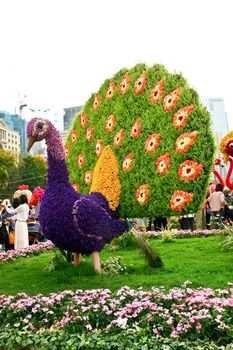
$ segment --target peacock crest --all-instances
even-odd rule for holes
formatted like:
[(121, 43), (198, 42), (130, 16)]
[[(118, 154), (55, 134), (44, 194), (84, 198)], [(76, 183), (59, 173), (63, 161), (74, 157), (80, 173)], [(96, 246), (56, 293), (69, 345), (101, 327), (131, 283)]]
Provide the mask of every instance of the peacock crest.
[[(105, 195), (110, 203), (119, 203), (118, 212), (121, 217), (167, 216), (197, 211), (203, 199), (212, 167), (215, 147), (210, 125), (210, 115), (204, 106), (200, 103), (198, 95), (188, 84), (181, 74), (169, 73), (164, 66), (157, 64), (150, 68), (143, 64), (139, 64), (131, 69), (122, 69), (111, 78), (106, 80), (97, 93), (93, 94), (84, 106), (83, 110), (76, 115), (65, 145), (65, 151), (71, 182), (80, 192), (86, 194), (92, 191), (98, 191)], [(106, 158), (106, 146), (108, 151), (112, 155)], [(114, 181), (114, 175), (109, 173), (112, 168), (115, 175)]]

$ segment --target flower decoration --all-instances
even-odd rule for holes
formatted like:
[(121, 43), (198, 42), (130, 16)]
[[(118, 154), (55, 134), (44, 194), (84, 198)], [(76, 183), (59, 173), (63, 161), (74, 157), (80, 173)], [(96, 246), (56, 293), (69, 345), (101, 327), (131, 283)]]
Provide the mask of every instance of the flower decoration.
[(140, 136), (141, 130), (141, 123), (140, 118), (137, 118), (135, 122), (132, 127), (130, 134), (130, 135), (132, 138), (136, 138)]
[(131, 152), (129, 153), (124, 157), (122, 165), (122, 171), (126, 172), (131, 170), (131, 169), (133, 166), (134, 161), (132, 153)]
[(78, 161), (77, 159), (78, 165), (78, 167), (81, 168), (83, 167), (85, 162), (85, 158), (84, 154), (79, 154), (78, 157)]
[(229, 133), (222, 138), (220, 144), (219, 143), (219, 148), (222, 154), (223, 154), (224, 162), (227, 163), (229, 159), (229, 156), (233, 157), (233, 131), (230, 131)]
[(98, 157), (101, 155), (103, 148), (103, 141), (101, 140), (97, 140), (97, 142), (95, 148), (95, 152)]
[(86, 134), (86, 140), (89, 142), (92, 138), (94, 134), (94, 131), (92, 127), (91, 127), (87, 129)]
[(130, 80), (128, 74), (129, 73), (125, 73), (124, 77), (120, 84), (119, 88), (120, 94), (124, 95), (125, 94), (126, 94), (130, 85)]
[(70, 149), (68, 145), (64, 145), (65, 159), (70, 155)]
[(114, 115), (115, 114), (110, 114), (112, 115), (109, 115), (106, 121), (105, 125), (105, 129), (107, 132), (111, 132), (114, 128), (115, 127), (116, 119)]
[(186, 204), (190, 202), (193, 198), (193, 194), (186, 192), (182, 190), (178, 190), (174, 192), (170, 200), (170, 206), (173, 211), (175, 211), (179, 212), (183, 209)]
[(146, 80), (146, 71), (144, 71), (136, 81), (134, 86), (134, 90), (136, 94), (140, 94), (144, 92), (145, 88)]
[(178, 171), (178, 175), (183, 181), (188, 182), (193, 180), (199, 175), (203, 168), (203, 166), (202, 164), (198, 164), (197, 162), (189, 160), (185, 160), (180, 166)]
[(194, 107), (193, 103), (192, 105), (188, 106), (185, 107), (181, 109), (176, 112), (173, 118), (173, 125), (178, 129), (182, 128), (187, 124), (187, 120)]
[(113, 96), (116, 89), (116, 88), (115, 84), (113, 80), (111, 80), (108, 87), (106, 95), (106, 97), (108, 100), (112, 99)]
[(76, 143), (76, 142), (78, 138), (78, 132), (76, 130), (72, 130), (70, 133), (70, 137), (71, 143), (74, 143), (72, 144)]
[(162, 97), (164, 93), (164, 80), (160, 80), (154, 87), (151, 91), (150, 94), (150, 101), (155, 104), (155, 103), (159, 102)]
[(176, 141), (176, 152), (179, 153), (183, 154), (184, 153), (193, 145), (196, 139), (198, 132), (196, 131), (195, 131), (188, 133), (184, 133), (179, 136)]
[(78, 183), (74, 183), (73, 186), (73, 188), (76, 189), (74, 190), (78, 192), (79, 188), (79, 184)]
[(116, 147), (120, 147), (122, 143), (124, 136), (124, 130), (122, 129), (118, 132), (117, 132), (114, 138), (114, 146)]
[(180, 87), (170, 93), (169, 95), (165, 96), (163, 104), (165, 111), (170, 111), (174, 109), (179, 99), (180, 95), (182, 91), (182, 87)]
[(149, 186), (148, 184), (144, 184), (140, 186), (136, 191), (136, 199), (140, 205), (144, 205), (147, 204), (149, 196)]
[(84, 176), (84, 180), (87, 185), (90, 185), (92, 181), (92, 171), (91, 170), (87, 170), (86, 172), (85, 170)]
[(157, 148), (159, 146), (160, 140), (160, 133), (158, 134), (153, 133), (155, 134), (150, 135), (147, 139), (145, 143), (145, 147), (148, 154), (152, 154)]
[(170, 166), (170, 154), (171, 153), (167, 152), (166, 153), (157, 158), (156, 163), (156, 173), (162, 175), (163, 175), (169, 170)]
[(80, 123), (82, 128), (84, 128), (88, 122), (88, 117), (86, 113), (82, 112), (80, 116)]
[(93, 108), (95, 112), (98, 108), (101, 102), (100, 98), (98, 94), (96, 94), (94, 98), (93, 107)]

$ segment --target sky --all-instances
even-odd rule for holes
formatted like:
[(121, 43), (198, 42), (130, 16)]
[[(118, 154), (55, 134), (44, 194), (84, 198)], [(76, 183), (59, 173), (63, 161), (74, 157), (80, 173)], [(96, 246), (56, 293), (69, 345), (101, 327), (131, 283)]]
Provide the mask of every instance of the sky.
[(23, 111), (23, 116), (28, 120), (35, 115), (30, 109), (37, 111), (49, 109), (46, 116), (53, 121), (58, 128), (62, 129), (63, 108), (84, 105), (92, 93), (97, 91), (106, 78), (110, 78), (123, 67), (131, 68), (138, 63), (144, 63), (150, 66), (160, 62), (171, 72), (181, 72), (190, 84), (199, 94), (201, 99), (217, 97), (224, 99), (230, 130), (233, 130), (233, 62), (232, 43), (233, 23), (232, 19), (233, 7), (233, 0), (107, 0), (0, 0), (0, 110), (5, 110), (11, 113), (18, 112), (20, 102), (25, 98), (27, 106)]

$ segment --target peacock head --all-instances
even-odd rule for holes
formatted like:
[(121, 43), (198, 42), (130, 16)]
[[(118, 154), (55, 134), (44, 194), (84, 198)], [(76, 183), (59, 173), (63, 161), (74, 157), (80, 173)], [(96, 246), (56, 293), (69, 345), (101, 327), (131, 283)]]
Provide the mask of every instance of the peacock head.
[(35, 118), (31, 119), (27, 126), (27, 130), (28, 144), (28, 151), (30, 150), (32, 146), (35, 142), (40, 141), (46, 138), (50, 123), (48, 120), (41, 118)]

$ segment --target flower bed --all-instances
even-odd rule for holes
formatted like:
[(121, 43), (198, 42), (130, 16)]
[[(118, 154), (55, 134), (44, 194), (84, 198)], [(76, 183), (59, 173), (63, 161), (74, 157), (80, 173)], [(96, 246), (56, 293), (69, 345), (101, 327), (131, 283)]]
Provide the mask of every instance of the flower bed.
[(40, 243), (29, 246), (27, 248), (23, 248), (12, 250), (11, 250), (0, 252), (0, 264), (6, 262), (16, 260), (16, 258), (21, 257), (27, 257), (31, 255), (37, 255), (41, 253), (50, 251), (54, 249), (54, 245), (51, 241), (47, 241), (47, 242)]
[(218, 341), (218, 343), (227, 344), (233, 341), (233, 288), (222, 290), (213, 290), (209, 288), (202, 288), (194, 289), (190, 288), (188, 280), (182, 287), (170, 289), (167, 293), (162, 287), (144, 291), (140, 288), (136, 291), (126, 286), (114, 293), (107, 289), (66, 291), (59, 293), (52, 293), (47, 297), (42, 295), (30, 296), (24, 293), (20, 293), (15, 296), (0, 296), (0, 333), (5, 332), (7, 338), (7, 330), (14, 329), (18, 332), (28, 332), (37, 336), (41, 336), (62, 331), (71, 334), (106, 335), (110, 336), (133, 331), (137, 337), (140, 332), (147, 337), (165, 338), (192, 341), (196, 339), (212, 341)]
[[(192, 230), (194, 231), (188, 230), (181, 230), (171, 229), (170, 231), (174, 238), (181, 238), (198, 237), (202, 236), (205, 237), (209, 236), (222, 234), (224, 235), (229, 234), (229, 230), (225, 229), (201, 230), (203, 229), (197, 230)], [(145, 234), (150, 237), (158, 238), (162, 238), (164, 235), (165, 234), (161, 231), (147, 231)]]

